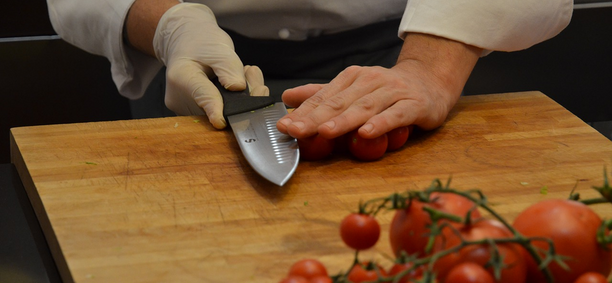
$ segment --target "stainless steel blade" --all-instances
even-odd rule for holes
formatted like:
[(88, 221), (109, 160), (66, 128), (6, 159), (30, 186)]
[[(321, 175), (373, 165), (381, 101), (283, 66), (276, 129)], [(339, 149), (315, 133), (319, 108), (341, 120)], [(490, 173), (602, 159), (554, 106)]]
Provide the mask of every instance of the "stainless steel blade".
[(277, 121), (287, 113), (286, 106), (282, 103), (278, 102), (271, 106), (251, 111), (229, 116), (227, 118), (242, 151), (249, 164), (262, 176), (273, 183), (282, 186), (287, 182), (296, 170), (299, 160), (299, 151), (296, 139), (279, 132), (276, 127)]

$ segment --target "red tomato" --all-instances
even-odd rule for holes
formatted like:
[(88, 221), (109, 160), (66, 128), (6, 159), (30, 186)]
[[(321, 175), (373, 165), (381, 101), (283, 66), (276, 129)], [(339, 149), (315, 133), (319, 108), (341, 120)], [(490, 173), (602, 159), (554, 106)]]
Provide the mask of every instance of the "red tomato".
[(302, 259), (292, 265), (289, 271), (289, 276), (300, 276), (305, 278), (309, 280), (315, 277), (320, 276), (328, 276), (327, 270), (323, 264), (319, 261), (315, 259)]
[(299, 148), (300, 154), (300, 159), (304, 160), (313, 161), (324, 159), (332, 154), (334, 147), (334, 139), (327, 139), (317, 134), (310, 137), (305, 138), (297, 140)]
[[(456, 246), (460, 244), (462, 239), (468, 241), (482, 240), (487, 238), (496, 239), (513, 237), (513, 234), (499, 221), (481, 218), (475, 221), (470, 225), (456, 227), (457, 231), (448, 226), (444, 228), (441, 235), (437, 237), (434, 244), (433, 253), (439, 252)], [(447, 282), (447, 277), (452, 268), (462, 263), (469, 262), (473, 262), (482, 266), (486, 265), (490, 259), (491, 253), (491, 246), (487, 244), (481, 245), (469, 245), (462, 248), (458, 251), (439, 258), (434, 265), (434, 270), (437, 274), (440, 281)], [(498, 283), (518, 283), (525, 282), (527, 270), (526, 265), (520, 245), (515, 243), (496, 244), (505, 268), (501, 269), (501, 277)], [(489, 271), (492, 272), (491, 267)], [(459, 232), (460, 236), (456, 233)]]
[(318, 277), (311, 278), (309, 282), (312, 283), (333, 283), (333, 281), (330, 277), (326, 276), (316, 276)]
[[(393, 277), (410, 269), (413, 267), (413, 263), (409, 262), (405, 262), (407, 263), (396, 263), (389, 269), (388, 274), (389, 276), (393, 276)], [(423, 274), (423, 271), (425, 266), (420, 266), (410, 271), (399, 280), (398, 283), (407, 283), (409, 279), (415, 279)]]
[(346, 245), (356, 250), (363, 250), (368, 249), (375, 245), (379, 238), (380, 234), (380, 226), (377, 220), (373, 216), (365, 214), (353, 213), (343, 219), (340, 225), (340, 234), (343, 241)]
[(388, 132), (387, 134), (388, 138), (388, 142), (387, 151), (392, 151), (396, 150), (400, 148), (405, 144), (409, 137), (410, 131), (409, 127), (407, 126), (402, 126)]
[(572, 283), (608, 283), (608, 282), (605, 276), (599, 273), (593, 272), (588, 272), (583, 274), (575, 281)]
[(371, 281), (374, 282), (379, 278), (379, 275), (383, 277), (387, 276), (387, 274), (383, 268), (371, 262), (366, 262), (364, 263), (359, 263), (354, 265), (347, 276), (347, 279), (354, 283), (369, 282)]
[(352, 155), (358, 159), (365, 161), (373, 161), (381, 158), (385, 153), (387, 149), (388, 143), (388, 138), (386, 133), (376, 138), (372, 139), (368, 139), (362, 138), (358, 133), (356, 129), (350, 133), (348, 138), (349, 144), (348, 148)]
[(446, 282), (451, 283), (494, 283), (495, 281), (494, 277), (482, 266), (478, 264), (471, 262), (467, 262), (459, 264), (451, 269), (446, 277)]
[(278, 282), (281, 283), (309, 283), (309, 280), (299, 276), (289, 276)]
[[(596, 232), (602, 221), (600, 217), (587, 206), (579, 202), (562, 199), (552, 199), (539, 202), (527, 208), (516, 217), (513, 226), (522, 234), (529, 237), (539, 236), (550, 238), (554, 243), (556, 253), (573, 258), (565, 261), (570, 270), (565, 270), (553, 261), (549, 267), (556, 283), (572, 283), (581, 275), (588, 272), (595, 272), (609, 275), (612, 268), (612, 244), (605, 248), (598, 244), (596, 240)], [(543, 274), (538, 269), (533, 258), (527, 256), (528, 276), (534, 282), (545, 282)], [(534, 245), (544, 250), (548, 249), (547, 243), (543, 241), (533, 241)]]
[[(409, 255), (425, 256), (425, 248), (428, 241), (428, 236), (430, 231), (427, 226), (432, 223), (429, 214), (422, 208), (427, 206), (444, 212), (460, 216), (465, 217), (467, 212), (475, 206), (473, 202), (462, 196), (451, 193), (443, 193), (435, 192), (430, 195), (431, 202), (425, 203), (416, 200), (412, 200), (409, 206), (405, 209), (396, 211), (390, 226), (390, 244), (395, 255), (399, 257), (403, 250)], [(476, 219), (482, 217), (478, 210), (474, 210), (471, 215), (471, 219)]]

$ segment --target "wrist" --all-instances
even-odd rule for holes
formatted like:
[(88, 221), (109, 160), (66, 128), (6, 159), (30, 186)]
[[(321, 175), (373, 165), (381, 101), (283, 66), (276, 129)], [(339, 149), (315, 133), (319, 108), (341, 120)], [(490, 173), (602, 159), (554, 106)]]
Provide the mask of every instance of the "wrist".
[(181, 3), (177, 0), (136, 0), (132, 5), (126, 17), (123, 30), (124, 43), (148, 55), (155, 57), (153, 46), (153, 40), (158, 23), (164, 13), (172, 7)]
[(461, 93), (465, 84), (482, 52), (482, 48), (480, 48), (449, 39), (427, 34), (413, 33), (409, 33), (406, 37), (396, 65), (393, 67), (400, 70), (411, 70), (418, 69), (422, 74), (426, 74), (429, 78), (434, 80), (444, 91), (442, 92), (446, 97), (442, 98), (448, 101), (450, 108), (454, 105)]

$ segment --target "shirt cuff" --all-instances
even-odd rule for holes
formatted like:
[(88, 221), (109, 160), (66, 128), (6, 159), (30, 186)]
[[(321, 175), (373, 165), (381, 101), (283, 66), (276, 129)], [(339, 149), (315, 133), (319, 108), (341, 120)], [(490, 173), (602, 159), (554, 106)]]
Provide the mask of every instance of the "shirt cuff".
[(569, 24), (573, 10), (573, 0), (551, 0), (547, 1), (535, 0), (516, 0), (508, 1), (486, 0), (409, 0), (399, 27), (398, 36), (405, 38), (406, 33), (412, 32), (430, 34), (454, 40), (485, 49), (483, 56), (492, 51), (515, 51), (525, 49), (555, 36)]

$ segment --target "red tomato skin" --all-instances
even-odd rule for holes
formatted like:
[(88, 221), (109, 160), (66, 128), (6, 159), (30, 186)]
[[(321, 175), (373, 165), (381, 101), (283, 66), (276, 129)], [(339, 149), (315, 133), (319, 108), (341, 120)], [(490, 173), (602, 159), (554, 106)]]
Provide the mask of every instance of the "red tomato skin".
[(299, 276), (289, 276), (278, 282), (281, 283), (307, 283), (311, 282), (307, 279)]
[(374, 265), (377, 267), (371, 269), (365, 268), (374, 264), (367, 262), (363, 262), (365, 263), (360, 263), (353, 266), (347, 276), (347, 279), (354, 283), (370, 282), (375, 282), (378, 278), (378, 274), (384, 277), (387, 276), (387, 272), (378, 265)]
[[(434, 270), (437, 274), (440, 281), (445, 282), (446, 278), (453, 267), (465, 262), (473, 262), (482, 266), (486, 265), (490, 258), (490, 245), (470, 245), (461, 249), (457, 252), (447, 255), (438, 259), (434, 265)], [(501, 272), (501, 277), (498, 283), (518, 283), (525, 282), (527, 271), (526, 265), (521, 248), (520, 244), (513, 244), (507, 243), (497, 245), (498, 249), (506, 267)], [(469, 226), (462, 226), (457, 228), (462, 238), (468, 241), (481, 240), (487, 238), (491, 238), (496, 239), (513, 237), (512, 233), (498, 221), (489, 219), (482, 218), (475, 221)], [(451, 248), (460, 244), (461, 240), (453, 229), (447, 227), (443, 229), (442, 235), (436, 238), (433, 250), (434, 253)], [(492, 274), (492, 269), (488, 271)]]
[(309, 282), (312, 283), (333, 283), (333, 281), (330, 277), (326, 276), (316, 276), (318, 277), (311, 278)]
[(302, 259), (295, 263), (291, 266), (288, 275), (291, 276), (299, 276), (309, 280), (312, 278), (319, 276), (328, 276), (328, 273), (324, 265), (319, 261), (315, 259)]
[(335, 139), (327, 139), (323, 137), (318, 134), (305, 138), (299, 139), (297, 140), (300, 153), (300, 159), (308, 161), (315, 161), (324, 159), (328, 157), (333, 153)]
[[(609, 274), (612, 269), (612, 251), (603, 248), (596, 242), (596, 232), (602, 221), (600, 217), (587, 206), (579, 202), (562, 199), (552, 199), (539, 202), (522, 211), (514, 220), (513, 227), (522, 234), (529, 237), (539, 236), (553, 239), (556, 253), (574, 258), (565, 262), (571, 270), (567, 271), (554, 262), (548, 266), (556, 283), (572, 283), (581, 275), (588, 272), (596, 272), (602, 274)], [(544, 276), (531, 256), (526, 256), (529, 282), (545, 282)], [(542, 249), (548, 250), (548, 244), (542, 241), (533, 241), (534, 245)]]
[[(408, 262), (404, 263), (396, 263), (390, 268), (388, 272), (387, 272), (389, 276), (395, 276), (403, 272), (412, 268), (413, 264), (414, 263)], [(425, 267), (426, 266), (419, 266), (411, 271), (400, 279), (397, 283), (407, 283), (409, 279), (415, 279), (421, 276)]]
[(373, 216), (365, 214), (353, 213), (343, 219), (340, 225), (340, 236), (344, 243), (351, 248), (357, 250), (363, 250), (368, 249), (375, 245), (380, 236), (380, 226), (377, 220)]
[[(466, 216), (467, 212), (475, 206), (473, 202), (466, 198), (452, 193), (441, 193), (435, 192), (430, 195), (431, 203), (424, 203), (413, 199), (411, 203), (406, 209), (400, 210), (396, 210), (394, 217), (391, 223), (389, 236), (392, 249), (397, 258), (400, 256), (402, 249), (409, 255), (417, 254), (418, 257), (426, 256), (425, 249), (428, 239), (429, 230), (427, 227), (431, 222), (429, 215), (422, 207), (427, 206), (445, 212), (464, 217)], [(472, 210), (471, 219), (476, 219), (481, 217), (479, 210)]]
[(445, 283), (495, 283), (494, 277), (482, 266), (478, 264), (471, 262), (467, 262), (459, 264), (451, 269), (446, 277)]
[(386, 133), (376, 138), (368, 139), (362, 138), (358, 133), (356, 129), (350, 133), (348, 140), (349, 144), (348, 148), (352, 155), (356, 158), (363, 161), (374, 161), (380, 159), (385, 153), (387, 149), (388, 143), (388, 137)]
[(604, 275), (594, 272), (588, 272), (583, 274), (579, 277), (572, 283), (608, 283), (607, 279)]
[(388, 132), (387, 134), (388, 138), (388, 142), (387, 151), (393, 151), (397, 150), (403, 146), (405, 146), (404, 145), (408, 139), (410, 134), (410, 130), (408, 126), (402, 126)]

